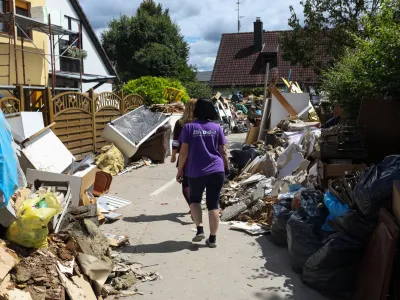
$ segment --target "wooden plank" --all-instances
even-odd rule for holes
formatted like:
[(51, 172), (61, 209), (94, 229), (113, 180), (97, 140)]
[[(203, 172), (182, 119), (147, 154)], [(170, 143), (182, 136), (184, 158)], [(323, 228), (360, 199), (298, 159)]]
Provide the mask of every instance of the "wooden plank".
[(71, 120), (63, 121), (59, 121), (55, 124), (54, 128), (62, 128), (70, 126), (79, 126), (90, 125), (92, 124), (91, 119), (83, 119), (79, 120), (75, 120), (69, 121)]
[(273, 85), (270, 85), (269, 87), (269, 91), (275, 96), (280, 103), (291, 116), (297, 116), (297, 112), (294, 109), (288, 102), (278, 89)]
[(89, 152), (93, 150), (93, 146), (91, 145), (87, 146), (86, 146), (74, 149), (70, 149), (70, 151), (73, 155), (77, 154), (81, 154), (83, 152)]
[(96, 130), (101, 130), (105, 128), (106, 126), (106, 124), (96, 124)]
[(56, 130), (58, 136), (73, 134), (77, 133), (92, 132), (93, 128), (89, 125), (90, 126), (81, 127), (77, 127), (67, 128), (63, 130), (61, 129), (57, 129), (57, 132)]
[(81, 147), (88, 145), (93, 145), (93, 140), (89, 139), (83, 139), (85, 140), (70, 142), (64, 143), (64, 146), (65, 144), (67, 148), (71, 149)]
[(104, 138), (100, 137), (97, 139), (97, 142), (106, 142), (106, 140)]
[(101, 111), (96, 113), (96, 118), (99, 117), (110, 116), (112, 117), (117, 116), (121, 116), (121, 113), (117, 110), (103, 110)]
[[(80, 140), (85, 139), (92, 139), (93, 137), (92, 132), (88, 133), (82, 134), (69, 135), (63, 136), (58, 136), (60, 140), (64, 143), (72, 141)], [(56, 134), (57, 136), (57, 133)]]
[(91, 119), (91, 114), (82, 112), (80, 111), (74, 111), (76, 112), (71, 114), (67, 113), (64, 113), (55, 117), (55, 121), (56, 123), (60, 121), (67, 120), (72, 120), (87, 119)]
[(113, 120), (112, 118), (102, 117), (97, 118), (97, 116), (95, 120), (97, 124), (98, 123), (108, 123), (112, 120)]

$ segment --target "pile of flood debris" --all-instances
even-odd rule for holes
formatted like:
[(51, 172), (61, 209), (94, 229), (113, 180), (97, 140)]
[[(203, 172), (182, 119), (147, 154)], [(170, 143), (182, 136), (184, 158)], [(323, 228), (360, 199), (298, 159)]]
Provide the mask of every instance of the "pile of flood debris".
[(121, 257), (114, 246), (114, 242), (118, 237), (108, 237), (90, 220), (86, 218), (83, 222), (75, 222), (68, 230), (55, 234), (49, 234), (46, 241), (48, 245), (39, 249), (26, 248), (9, 241), (1, 241), (0, 246), (0, 259), (3, 263), (0, 267), (0, 299), (64, 299), (68, 298), (72, 300), (105, 298), (111, 295), (118, 295), (127, 296), (141, 293), (132, 287), (138, 282), (158, 280), (160, 276), (156, 273), (145, 271), (140, 264)]
[[(114, 175), (119, 174), (125, 167), (125, 158), (119, 149), (112, 144), (102, 148), (101, 153), (96, 157), (91, 153), (79, 162), (50, 128), (55, 124), (44, 127), (42, 113), (20, 113), (5, 116), (0, 110), (0, 285), (0, 300), (41, 300), (45, 299), (62, 300), (100, 299), (110, 296), (129, 296), (141, 293), (134, 288), (136, 283), (160, 279), (158, 274), (144, 270), (143, 266), (120, 253), (121, 248), (129, 243), (129, 237), (105, 233), (99, 228), (102, 223), (118, 221), (123, 215), (116, 211), (130, 204), (130, 200), (123, 199), (109, 194)], [(150, 159), (144, 157), (123, 172), (127, 172), (139, 167), (153, 164)]]
[(310, 164), (313, 156), (318, 149), (318, 139), (321, 132), (318, 128), (306, 129), (300, 133), (296, 133), (296, 137), (278, 128), (269, 132), (266, 143), (258, 142), (252, 145), (246, 145), (240, 150), (231, 150), (230, 169), (230, 182), (224, 186), (221, 196), (220, 204), (222, 209), (221, 216), (221, 221), (230, 221), (234, 220), (258, 223), (267, 229), (272, 225), (273, 205), (277, 203), (280, 195), (292, 192), (303, 187), (316, 188), (316, 174), (310, 174)]
[[(352, 299), (378, 299), (388, 293), (392, 272), (397, 273), (393, 265), (398, 258), (395, 254), (399, 232), (400, 208), (400, 155), (388, 156), (378, 163), (367, 166), (366, 161), (368, 150), (365, 145), (364, 127), (339, 125), (321, 129), (291, 117), (281, 121), (274, 130), (269, 131), (264, 142), (257, 142), (251, 145), (244, 145), (242, 149), (231, 151), (230, 166), (230, 180), (224, 186), (221, 197), (221, 221), (229, 223), (232, 229), (243, 230), (251, 234), (261, 234), (270, 233), (269, 237), (272, 242), (279, 246), (287, 247), (293, 270), (300, 274), (303, 282), (314, 289), (338, 296), (355, 297)], [(382, 267), (381, 272), (375, 273), (378, 266)]]

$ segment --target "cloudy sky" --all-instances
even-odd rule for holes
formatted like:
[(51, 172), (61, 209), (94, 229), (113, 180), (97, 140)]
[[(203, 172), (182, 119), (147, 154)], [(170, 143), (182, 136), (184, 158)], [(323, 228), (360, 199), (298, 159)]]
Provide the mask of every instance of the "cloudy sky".
[[(230, 33), (237, 32), (237, 0), (164, 0), (156, 2), (161, 2), (164, 8), (169, 8), (172, 19), (178, 23), (187, 42), (189, 42), (191, 47), (190, 56), (190, 63), (198, 66), (199, 70), (212, 70), (213, 68), (222, 32), (223, 33)], [(257, 17), (261, 17), (265, 30), (282, 30), (288, 28), (287, 21), (290, 16), (289, 6), (293, 5), (298, 13), (302, 14), (302, 6), (299, 4), (300, 0), (241, 0), (240, 11), (242, 27), (241, 32), (253, 31), (253, 23)], [(113, 18), (117, 18), (122, 14), (133, 15), (142, 0), (80, 0), (83, 7), (98, 35), (107, 27), (107, 23)]]

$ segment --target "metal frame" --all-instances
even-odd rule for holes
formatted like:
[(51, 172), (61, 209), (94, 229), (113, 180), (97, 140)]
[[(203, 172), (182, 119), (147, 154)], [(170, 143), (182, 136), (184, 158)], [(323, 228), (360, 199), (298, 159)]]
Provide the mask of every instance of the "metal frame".
[[(11, 12), (0, 13), (0, 22), (6, 24), (12, 29), (8, 32), (9, 36), (9, 41), (8, 46), (10, 51), (12, 43), (14, 47), (15, 73), (16, 78), (15, 85), (19, 86), (18, 61), (18, 51), (21, 52), (22, 59), (23, 85), (26, 86), (25, 61), (25, 52), (37, 55), (41, 55), (51, 66), (52, 95), (55, 96), (57, 88), (56, 87), (56, 61), (62, 57), (66, 57), (73, 60), (80, 60), (80, 90), (82, 93), (82, 75), (83, 71), (82, 44), (82, 23), (79, 24), (79, 32), (72, 31), (51, 23), (51, 17), (49, 13), (48, 18), (48, 23), (46, 24), (28, 17), (19, 15), (15, 13), (15, 7), (14, 0), (9, 0)], [(63, 37), (69, 35), (78, 35), (78, 39), (76, 41), (81, 54), (79, 58), (72, 58), (64, 55), (72, 45), (68, 46), (60, 55), (55, 55), (55, 47)], [(48, 35), (50, 46), (50, 54), (47, 54), (45, 50), (39, 49), (27, 33), (28, 30), (34, 31)], [(24, 49), (24, 41), (28, 40), (39, 51), (37, 52), (29, 51)], [(22, 32), (21, 41), (21, 48), (18, 47), (17, 27)], [(11, 61), (11, 51), (8, 52), (9, 62), (8, 66), (10, 71)], [(8, 80), (9, 86), (11, 81), (11, 72), (8, 73)], [(55, 40), (57, 35), (57, 43)], [(37, 88), (41, 90), (41, 86)], [(2, 43), (3, 45), (8, 43)]]

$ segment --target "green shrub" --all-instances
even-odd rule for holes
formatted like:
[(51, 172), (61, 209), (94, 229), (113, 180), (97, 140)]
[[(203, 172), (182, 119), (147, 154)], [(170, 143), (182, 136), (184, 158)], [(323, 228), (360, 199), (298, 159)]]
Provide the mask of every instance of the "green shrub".
[(183, 91), (184, 95), (181, 102), (186, 102), (189, 98), (185, 88), (179, 80), (169, 78), (157, 77), (145, 76), (138, 79), (130, 81), (123, 86), (123, 90), (125, 94), (137, 94), (141, 95), (144, 99), (146, 105), (159, 104), (164, 104), (168, 102), (163, 96), (165, 88), (169, 87), (178, 89)]
[(242, 91), (243, 95), (253, 95), (257, 97), (263, 96), (264, 92), (264, 87), (260, 87), (256, 88), (249, 88), (237, 89)]
[(192, 82), (188, 82), (184, 83), (184, 85), (190, 98), (196, 98), (194, 99), (205, 98), (211, 98), (213, 95), (212, 89), (211, 89), (210, 85), (203, 83), (199, 81), (190, 81)]
[(322, 90), (327, 92), (330, 101), (338, 103), (343, 107), (347, 115), (350, 120), (356, 120), (363, 96), (400, 100), (400, 52), (400, 40), (399, 38), (400, 26), (398, 15), (400, 8), (395, 1), (387, 0), (378, 14), (372, 16), (368, 16), (363, 20), (364, 28), (364, 37), (353, 36), (356, 42), (356, 49), (348, 49), (343, 57), (330, 69), (325, 74), (325, 79), (322, 85)]

